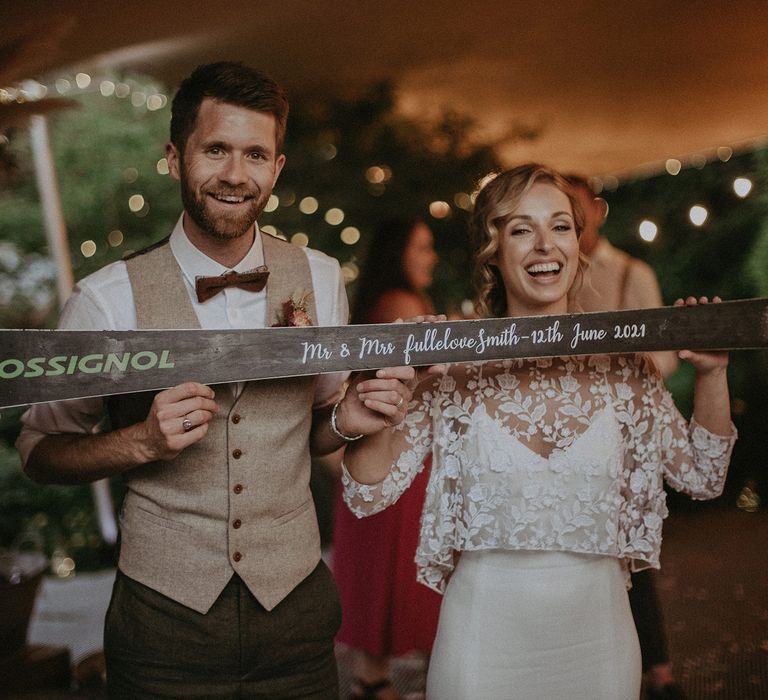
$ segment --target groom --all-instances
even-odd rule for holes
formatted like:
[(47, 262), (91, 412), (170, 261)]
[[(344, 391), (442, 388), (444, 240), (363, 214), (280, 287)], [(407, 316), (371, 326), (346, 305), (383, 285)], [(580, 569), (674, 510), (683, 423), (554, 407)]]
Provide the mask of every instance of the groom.
[[(119, 566), (105, 628), (108, 691), (111, 697), (193, 697), (338, 698), (333, 639), (341, 619), (335, 584), (321, 559), (317, 521), (309, 487), (310, 455), (334, 452), (348, 440), (402, 420), (411, 393), (402, 381), (413, 376), (410, 367), (380, 372), (340, 399), (343, 376), (333, 375), (264, 381), (212, 388), (192, 381), (155, 394), (133, 394), (108, 400), (87, 399), (34, 406), (25, 414), (18, 446), (28, 475), (39, 482), (76, 483), (122, 474), (128, 488), (120, 516), (121, 538)], [(301, 303), (304, 318), (319, 326), (347, 323), (348, 307), (338, 261), (317, 251), (299, 248), (259, 232), (257, 221), (286, 162), (282, 151), (288, 108), (282, 89), (269, 78), (239, 63), (201, 65), (182, 84), (172, 104), (171, 141), (165, 149), (170, 172), (180, 183), (184, 211), (169, 237), (80, 281), (62, 314), (60, 326), (68, 329), (260, 328), (288, 322), (285, 303)], [(100, 432), (107, 412), (112, 430)]]

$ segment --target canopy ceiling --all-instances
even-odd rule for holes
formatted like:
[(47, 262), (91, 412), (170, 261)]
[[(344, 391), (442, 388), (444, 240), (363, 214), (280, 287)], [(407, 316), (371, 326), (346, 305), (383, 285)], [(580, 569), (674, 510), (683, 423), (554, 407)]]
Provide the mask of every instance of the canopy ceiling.
[(666, 0), (588, 0), (524, 2), (509, 1), (403, 0), (237, 0), (198, 2), (191, 0), (76, 0), (29, 0), (0, 3), (0, 86), (26, 77), (42, 78), (76, 70), (138, 69), (173, 86), (198, 63), (220, 59), (242, 60), (270, 72), (293, 96), (304, 93), (353, 95), (384, 79), (396, 85), (399, 108), (410, 116), (429, 117), (446, 108), (473, 117), (479, 136), (503, 140), (500, 153), (506, 163), (535, 159), (590, 175), (640, 175), (662, 168), (666, 158), (712, 157), (719, 146), (738, 148), (754, 145), (768, 135), (768, 3), (763, 0), (670, 2)]

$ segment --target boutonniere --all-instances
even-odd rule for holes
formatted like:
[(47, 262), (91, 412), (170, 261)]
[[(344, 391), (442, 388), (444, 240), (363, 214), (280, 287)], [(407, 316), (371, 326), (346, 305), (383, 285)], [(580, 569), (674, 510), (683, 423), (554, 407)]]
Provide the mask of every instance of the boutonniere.
[(292, 295), (290, 299), (282, 304), (282, 316), (278, 318), (278, 322), (272, 325), (274, 327), (304, 327), (313, 325), (312, 320), (307, 310), (307, 303), (312, 292), (305, 292)]

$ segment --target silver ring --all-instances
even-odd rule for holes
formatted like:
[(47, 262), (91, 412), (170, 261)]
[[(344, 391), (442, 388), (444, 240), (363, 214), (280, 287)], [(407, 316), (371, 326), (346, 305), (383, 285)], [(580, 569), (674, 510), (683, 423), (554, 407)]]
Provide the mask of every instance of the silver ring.
[(192, 430), (194, 426), (193, 426), (192, 422), (188, 418), (184, 418), (182, 422), (182, 425), (184, 432), (188, 432)]

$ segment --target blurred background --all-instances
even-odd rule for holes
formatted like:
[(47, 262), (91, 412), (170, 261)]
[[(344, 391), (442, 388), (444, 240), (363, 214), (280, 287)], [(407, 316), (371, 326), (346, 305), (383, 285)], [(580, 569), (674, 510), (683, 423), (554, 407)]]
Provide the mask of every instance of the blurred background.
[[(389, 215), (420, 216), (432, 227), (440, 260), (430, 294), (439, 310), (456, 315), (471, 313), (473, 296), (466, 230), (476, 184), (490, 171), (532, 159), (586, 176), (611, 209), (602, 233), (615, 245), (648, 262), (659, 276), (665, 303), (689, 294), (742, 298), (768, 295), (768, 5), (764, 1), (667, 3), (656, 0), (633, 2), (408, 2), (312, 1), (135, 2), (30, 0), (0, 5), (0, 328), (53, 327), (71, 282), (168, 234), (180, 211), (180, 200), (163, 155), (175, 85), (198, 64), (211, 60), (242, 60), (266, 71), (285, 87), (292, 106), (286, 144), (287, 164), (260, 223), (266, 231), (334, 255), (342, 263), (350, 297), (375, 224)], [(51, 561), (50, 573), (62, 579), (114, 566), (114, 543), (105, 538), (89, 487), (39, 487), (25, 480), (13, 447), (21, 408), (0, 413), (0, 548), (35, 542)], [(673, 515), (715, 508), (759, 517), (768, 490), (764, 434), (768, 411), (768, 359), (765, 352), (734, 352), (730, 372), (734, 418), (740, 433), (724, 497), (713, 507), (672, 498)], [(756, 621), (756, 657), (768, 666), (768, 616), (764, 588), (759, 588), (760, 604), (749, 613)], [(682, 366), (668, 382), (684, 414), (690, 413), (692, 373)], [(729, 522), (750, 538), (758, 521)], [(120, 501), (121, 485), (110, 484), (115, 505)], [(680, 587), (668, 586), (668, 598), (680, 594)]]

